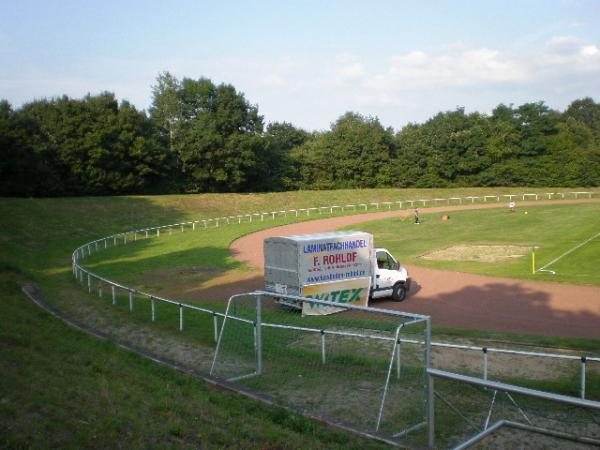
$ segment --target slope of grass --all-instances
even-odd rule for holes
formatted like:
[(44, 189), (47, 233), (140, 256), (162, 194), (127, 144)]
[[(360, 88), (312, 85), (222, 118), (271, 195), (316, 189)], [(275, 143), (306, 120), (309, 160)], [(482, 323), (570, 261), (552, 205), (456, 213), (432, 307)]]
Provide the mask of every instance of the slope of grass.
[(3, 319), (0, 336), (0, 447), (5, 448), (233, 448), (378, 448), (376, 443), (337, 432), (280, 409), (261, 405), (234, 394), (215, 390), (193, 377), (162, 366), (120, 349), (110, 342), (95, 339), (58, 321), (23, 297), (13, 275), (3, 272), (0, 276), (0, 288), (4, 294), (0, 303), (0, 315)]

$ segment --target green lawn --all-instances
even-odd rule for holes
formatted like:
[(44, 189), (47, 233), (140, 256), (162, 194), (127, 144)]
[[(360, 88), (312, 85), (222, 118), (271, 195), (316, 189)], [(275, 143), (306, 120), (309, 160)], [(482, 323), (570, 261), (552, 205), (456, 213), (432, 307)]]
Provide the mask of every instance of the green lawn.
[(21, 294), (17, 274), (0, 274), (0, 288), (3, 294), (0, 304), (0, 315), (3, 319), (0, 329), (0, 447), (5, 448), (321, 448), (377, 448), (381, 446), (373, 442), (330, 429), (281, 409), (262, 405), (234, 394), (213, 389), (196, 378), (162, 366), (119, 348), (111, 342), (96, 339), (70, 327), (41, 310)]
[[(532, 275), (531, 248), (535, 248), (536, 268), (541, 267), (600, 232), (600, 204), (583, 205), (561, 205), (522, 207), (512, 214), (504, 209), (462, 211), (452, 212), (449, 221), (441, 221), (441, 214), (421, 214), (421, 224), (414, 225), (412, 218), (386, 220), (361, 224), (361, 230), (373, 233), (378, 246), (386, 247), (404, 263), (449, 270), (477, 273), (486, 275), (596, 285), (600, 284), (600, 272), (597, 265), (600, 260), (600, 236), (567, 255), (548, 268), (557, 273), (538, 272)], [(526, 256), (498, 262), (464, 261), (443, 261), (426, 259), (421, 256), (436, 250), (458, 245), (472, 245), (477, 244), (525, 246)]]

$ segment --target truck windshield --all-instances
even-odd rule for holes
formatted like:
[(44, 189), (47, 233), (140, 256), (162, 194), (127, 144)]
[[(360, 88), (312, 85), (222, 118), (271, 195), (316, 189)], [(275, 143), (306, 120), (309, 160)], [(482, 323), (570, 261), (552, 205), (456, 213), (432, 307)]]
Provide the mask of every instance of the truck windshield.
[(376, 253), (377, 261), (378, 268), (383, 269), (393, 270), (395, 266), (395, 262), (388, 253), (383, 251), (380, 251)]

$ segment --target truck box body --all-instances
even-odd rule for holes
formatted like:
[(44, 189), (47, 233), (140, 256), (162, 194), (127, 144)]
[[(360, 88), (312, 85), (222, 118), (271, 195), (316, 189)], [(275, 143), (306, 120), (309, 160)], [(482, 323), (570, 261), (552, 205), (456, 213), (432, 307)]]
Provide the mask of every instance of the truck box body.
[[(277, 293), (311, 297), (341, 303), (350, 303), (366, 306), (369, 296), (370, 286), (374, 269), (374, 260), (373, 237), (370, 233), (349, 231), (282, 237), (267, 238), (264, 242), (265, 268), (265, 282), (266, 290)], [(303, 314), (325, 314), (336, 312), (338, 308), (327, 308), (304, 304)]]

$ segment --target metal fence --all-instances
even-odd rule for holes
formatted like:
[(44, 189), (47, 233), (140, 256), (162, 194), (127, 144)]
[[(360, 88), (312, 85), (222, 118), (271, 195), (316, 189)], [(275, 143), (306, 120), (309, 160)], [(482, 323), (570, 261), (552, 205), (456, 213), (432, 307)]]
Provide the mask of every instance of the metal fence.
[[(178, 310), (178, 323), (180, 332), (184, 330), (187, 314), (199, 314), (212, 323), (211, 337), (216, 344), (223, 335), (226, 317), (238, 317), (238, 314), (225, 313), (164, 297), (113, 281), (99, 275), (82, 266), (82, 261), (93, 252), (143, 239), (158, 237), (165, 234), (172, 235), (174, 230), (191, 231), (256, 221), (274, 220), (280, 217), (305, 217), (365, 212), (397, 208), (420, 206), (434, 206), (442, 203), (451, 204), (499, 202), (501, 198), (516, 198), (540, 200), (558, 198), (591, 198), (600, 194), (595, 192), (566, 192), (562, 193), (533, 193), (475, 196), (427, 199), (388, 201), (291, 209), (283, 211), (259, 212), (204, 219), (132, 230), (105, 237), (82, 245), (73, 251), (72, 268), (74, 276), (91, 293), (97, 293), (102, 297), (108, 294), (113, 306), (123, 294), (127, 300), (127, 307), (130, 312), (134, 311), (136, 302), (143, 301), (148, 308), (149, 319), (153, 322), (157, 320), (158, 305), (167, 305)], [(479, 372), (484, 383), (490, 378), (498, 380), (503, 377), (489, 368), (495, 359), (508, 355), (515, 358), (540, 359), (547, 363), (551, 361), (578, 365), (577, 392), (581, 399), (586, 399), (586, 375), (590, 369), (590, 363), (595, 363), (594, 374), (598, 373), (600, 358), (596, 356), (526, 351), (504, 348), (481, 347), (440, 342), (430, 342), (422, 337), (401, 333), (395, 340), (388, 337), (390, 342), (394, 340), (394, 357), (399, 358), (400, 350), (412, 346), (428, 354), (421, 367), (428, 368), (430, 357), (434, 366), (448, 368), (445, 362), (436, 360), (436, 349), (444, 352), (459, 351), (469, 355), (471, 362), (464, 367), (449, 367), (454, 371), (462, 371), (472, 375)], [(296, 324), (287, 324), (285, 328), (278, 327), (275, 322), (268, 322), (262, 329), (286, 329), (317, 337), (320, 343), (320, 358), (323, 364), (329, 359), (327, 349), (332, 347), (327, 341), (348, 334), (347, 330), (342, 330), (326, 325), (319, 327), (301, 327)], [(401, 437), (424, 426), (425, 421), (393, 433), (394, 437)], [(361, 331), (362, 338), (366, 341), (376, 339), (387, 341)], [(398, 360), (396, 371), (399, 377), (401, 365)], [(211, 370), (216, 370), (216, 356)], [(375, 428), (379, 431), (381, 415)], [(279, 317), (280, 321), (288, 320), (292, 317), (289, 313), (286, 320)], [(256, 308), (254, 319), (249, 322), (256, 323)], [(481, 357), (480, 363), (472, 362)], [(429, 343), (432, 349), (429, 355)]]
[[(461, 449), (469, 448), (482, 440), (485, 448), (556, 448), (556, 439), (568, 440), (600, 447), (600, 402), (593, 401), (531, 389), (504, 383), (491, 381), (435, 369), (428, 369), (428, 446)], [(504, 428), (511, 428), (511, 432), (502, 436), (499, 431)], [(493, 435), (495, 439), (488, 442), (484, 440)], [(547, 441), (544, 436), (548, 436), (554, 441)]]

